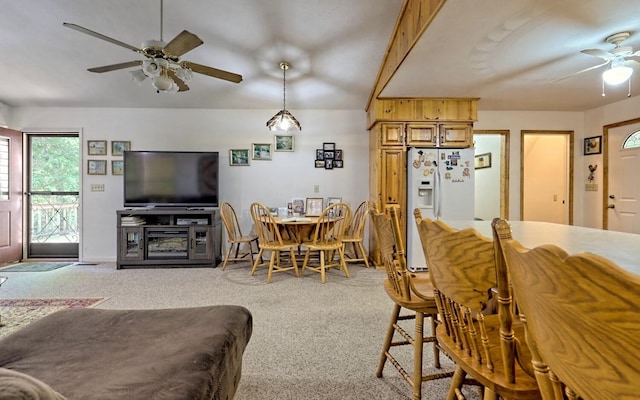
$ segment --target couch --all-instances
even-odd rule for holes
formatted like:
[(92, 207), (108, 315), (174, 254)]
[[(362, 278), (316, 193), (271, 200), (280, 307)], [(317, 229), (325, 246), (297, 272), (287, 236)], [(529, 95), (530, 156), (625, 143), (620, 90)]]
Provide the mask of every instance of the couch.
[[(240, 381), (243, 354), (252, 334), (252, 314), (242, 306), (220, 305), (214, 306), (151, 310), (114, 310), (85, 308), (67, 309), (56, 312), (0, 340), (0, 399), (10, 398), (11, 392), (27, 394), (11, 398), (18, 399), (116, 400), (120, 399), (205, 400), (232, 399)], [(44, 391), (49, 397), (28, 394)]]

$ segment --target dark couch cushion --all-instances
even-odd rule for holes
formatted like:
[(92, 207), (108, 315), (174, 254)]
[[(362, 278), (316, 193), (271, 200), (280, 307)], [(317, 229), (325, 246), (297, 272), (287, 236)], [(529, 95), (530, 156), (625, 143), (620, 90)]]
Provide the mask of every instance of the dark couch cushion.
[(239, 382), (243, 354), (252, 333), (252, 316), (248, 310), (239, 306), (209, 306), (189, 308), (141, 310), (70, 309), (59, 311), (32, 324), (0, 341), (0, 366), (27, 374), (46, 383), (69, 400), (116, 399), (232, 399)]

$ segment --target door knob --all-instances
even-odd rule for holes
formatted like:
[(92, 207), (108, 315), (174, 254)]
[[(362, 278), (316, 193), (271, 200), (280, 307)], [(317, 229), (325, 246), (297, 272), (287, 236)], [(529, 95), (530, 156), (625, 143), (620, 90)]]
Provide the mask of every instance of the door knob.
[(616, 208), (615, 207), (615, 205), (613, 204), (609, 204), (607, 207), (607, 208), (612, 209)]
[(615, 195), (612, 194), (612, 195), (607, 196), (611, 199), (615, 199)]

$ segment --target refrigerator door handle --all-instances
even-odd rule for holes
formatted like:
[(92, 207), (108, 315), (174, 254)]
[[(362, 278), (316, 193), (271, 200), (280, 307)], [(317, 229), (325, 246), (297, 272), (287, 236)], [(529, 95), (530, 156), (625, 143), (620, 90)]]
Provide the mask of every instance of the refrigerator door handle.
[(441, 215), (441, 179), (440, 170), (438, 166), (436, 166), (435, 180), (434, 191), (434, 215), (437, 220)]

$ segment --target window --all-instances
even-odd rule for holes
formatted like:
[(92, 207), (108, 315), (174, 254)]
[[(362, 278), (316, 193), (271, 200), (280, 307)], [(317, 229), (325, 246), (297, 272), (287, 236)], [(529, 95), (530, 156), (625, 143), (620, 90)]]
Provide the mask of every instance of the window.
[(633, 133), (624, 141), (622, 148), (625, 149), (637, 148), (640, 147), (640, 131), (637, 131)]

